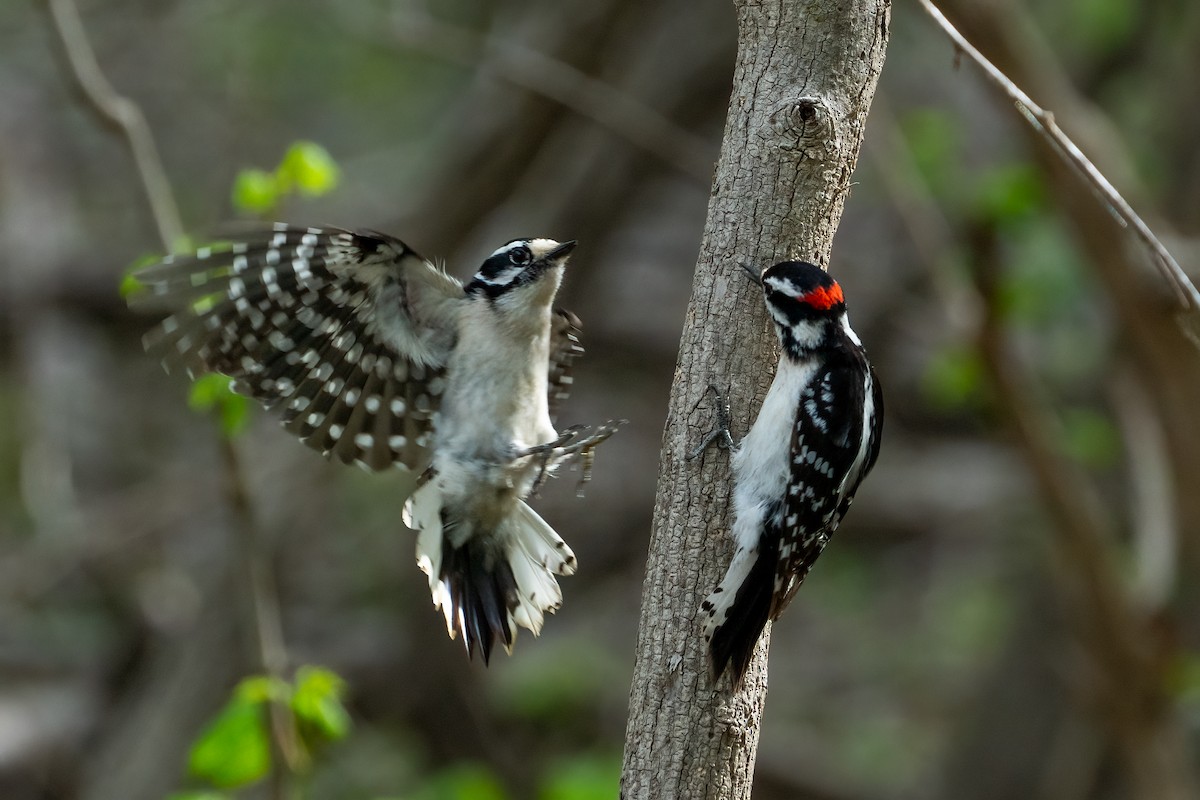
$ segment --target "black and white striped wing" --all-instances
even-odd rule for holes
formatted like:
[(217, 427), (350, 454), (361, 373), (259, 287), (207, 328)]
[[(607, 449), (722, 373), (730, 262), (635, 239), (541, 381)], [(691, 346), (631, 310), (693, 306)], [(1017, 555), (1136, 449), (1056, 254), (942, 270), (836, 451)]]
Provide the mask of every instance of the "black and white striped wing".
[(857, 357), (828, 364), (810, 381), (801, 396), (791, 442), (791, 473), (781, 512), (770, 522), (781, 530), (765, 534), (782, 543), (777, 564), (770, 618), (776, 619), (793, 597), (849, 508), (858, 486), (874, 464), (878, 452), (882, 418), (882, 398), (877, 381), (865, 358)]
[(444, 383), (444, 368), (454, 343), (457, 306), (465, 295), (460, 283), (417, 255), (400, 240), (371, 231), (276, 226), (199, 250), (193, 255), (168, 258), (136, 275), (146, 289), (132, 300), (135, 306), (162, 306), (174, 312), (146, 337), (146, 348), (161, 355), (165, 366), (182, 365), (191, 373), (215, 371), (234, 378), (234, 388), (282, 414), (283, 426), (320, 452), (379, 471), (395, 463), (421, 469), (427, 457), (426, 447)]
[(552, 418), (556, 416), (557, 412), (569, 396), (573, 382), (571, 371), (574, 361), (584, 353), (579, 337), (581, 321), (572, 313), (563, 309), (554, 309), (551, 322), (548, 374), (549, 409)]

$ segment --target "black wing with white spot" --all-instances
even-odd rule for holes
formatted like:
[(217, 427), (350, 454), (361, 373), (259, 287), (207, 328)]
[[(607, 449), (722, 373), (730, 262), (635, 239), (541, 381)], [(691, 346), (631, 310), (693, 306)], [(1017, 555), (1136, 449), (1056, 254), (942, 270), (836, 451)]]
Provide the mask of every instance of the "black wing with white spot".
[(779, 529), (764, 535), (781, 544), (776, 570), (770, 619), (777, 619), (809, 572), (848, 509), (859, 485), (873, 465), (878, 452), (882, 421), (882, 397), (873, 371), (860, 351), (851, 351), (848, 357), (825, 364), (802, 393), (790, 445), (791, 471), (783, 507), (768, 524)]
[(132, 300), (137, 306), (158, 305), (174, 312), (146, 337), (147, 349), (160, 354), (167, 368), (180, 363), (191, 373), (214, 371), (233, 377), (235, 389), (280, 412), (284, 426), (311, 447), (348, 463), (355, 461), (376, 470), (398, 463), (414, 469), (423, 466), (432, 422), (444, 384), (444, 368), (454, 343), (457, 306), (464, 296), (461, 283), (430, 264), (397, 239), (371, 231), (349, 231), (333, 228), (299, 228), (278, 224), (271, 230), (234, 238), (187, 256), (169, 258), (137, 275), (146, 290)]
[(569, 396), (574, 381), (570, 371), (574, 362), (584, 351), (579, 339), (581, 321), (572, 313), (563, 309), (554, 309), (551, 322), (548, 374), (549, 411), (553, 419), (562, 404)]

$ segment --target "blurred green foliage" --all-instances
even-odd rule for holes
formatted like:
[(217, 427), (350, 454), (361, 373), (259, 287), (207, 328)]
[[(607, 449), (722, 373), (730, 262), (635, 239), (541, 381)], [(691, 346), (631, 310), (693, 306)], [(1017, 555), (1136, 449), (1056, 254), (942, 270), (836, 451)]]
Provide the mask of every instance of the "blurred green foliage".
[(249, 420), (250, 402), (248, 398), (233, 391), (231, 379), (224, 375), (216, 373), (208, 373), (195, 379), (190, 389), (188, 401), (189, 407), (198, 412), (213, 413), (224, 436), (232, 439), (244, 430)]
[(234, 207), (243, 213), (262, 215), (276, 211), (282, 202), (295, 193), (308, 197), (318, 197), (335, 189), (340, 179), (340, 169), (325, 148), (311, 141), (297, 141), (288, 148), (278, 166), (270, 172), (255, 168), (242, 170), (235, 179), (231, 196)]
[(402, 800), (505, 800), (509, 797), (499, 779), (490, 769), (482, 765), (466, 763), (454, 766), (435, 774), (417, 791), (407, 796)]
[(275, 174), (256, 168), (241, 170), (235, 178), (231, 197), (234, 207), (240, 211), (252, 214), (264, 214), (272, 210), (278, 205), (280, 198), (280, 186)]
[(920, 108), (909, 112), (899, 120), (900, 130), (906, 141), (915, 167), (932, 193), (939, 198), (954, 198), (963, 190), (962, 171), (962, 127), (960, 122), (946, 110), (938, 108)]
[(1066, 0), (1061, 2), (1046, 5), (1044, 12), (1045, 23), (1049, 31), (1059, 30), (1064, 35), (1053, 38), (1057, 45), (1064, 48), (1071, 63), (1092, 58), (1117, 49), (1138, 30), (1137, 21), (1140, 3), (1136, 0)]
[(1045, 212), (1047, 199), (1041, 176), (1032, 164), (1025, 162), (1019, 162), (999, 165), (983, 171), (978, 177), (974, 187), (974, 212), (978, 217), (994, 221), (1002, 227), (1014, 227), (1030, 219), (1031, 215)]
[(270, 712), (269, 703), (287, 708), (298, 731), (306, 764), (325, 744), (343, 739), (350, 731), (350, 716), (342, 704), (345, 682), (330, 670), (305, 665), (298, 670), (293, 682), (267, 676), (252, 676), (238, 683), (230, 700), (194, 742), (189, 755), (188, 771), (191, 775), (220, 789), (232, 789), (252, 784), (266, 777), (272, 769)]
[(582, 755), (563, 760), (552, 765), (548, 771), (538, 795), (539, 800), (610, 800), (620, 794), (621, 754), (609, 755)]
[[(230, 699), (192, 743), (187, 769), (191, 777), (213, 788), (176, 792), (167, 800), (233, 800), (237, 792), (261, 782), (274, 768), (271, 739), (270, 703), (288, 710), (300, 738), (307, 773), (323, 766), (319, 756), (327, 745), (344, 739), (351, 733), (351, 718), (342, 701), (347, 687), (342, 678), (330, 670), (306, 665), (297, 670), (293, 681), (258, 675), (241, 680)], [(539, 776), (537, 794), (538, 800), (599, 800), (614, 797), (618, 790), (621, 760), (619, 753), (584, 754), (556, 760)], [(427, 773), (408, 789), (376, 800), (509, 800), (512, 796), (499, 776), (485, 765), (462, 761)], [(392, 741), (380, 757), (403, 760), (404, 744)]]
[(333, 190), (337, 186), (340, 176), (339, 168), (325, 149), (316, 143), (305, 141), (298, 141), (290, 146), (276, 171), (276, 176), (284, 193), (295, 190), (306, 196), (315, 197), (323, 195)]
[[(913, 609), (912, 598), (901, 595), (913, 589), (891, 581), (888, 577), (924, 561), (909, 546), (897, 545), (880, 552), (878, 545), (866, 545), (875, 555), (870, 558), (844, 540), (841, 547), (829, 547), (805, 583), (805, 607), (832, 629), (850, 633), (812, 643), (825, 656), (851, 666), (806, 688), (799, 701), (807, 706), (800, 714), (805, 730), (819, 731), (832, 760), (831, 774), (852, 777), (855, 784), (878, 793), (919, 780), (921, 770), (935, 758), (940, 744), (932, 728), (913, 727), (906, 719), (913, 713), (927, 713), (955, 691), (952, 676), (976, 676), (981, 665), (989, 663), (1007, 640), (1015, 616), (1011, 595), (1001, 591), (1006, 575), (957, 572), (951, 560), (940, 571), (936, 565), (923, 565), (919, 593), (922, 624), (916, 629), (899, 624), (897, 616)], [(866, 703), (847, 716), (845, 710), (856, 698)], [(795, 617), (784, 617), (780, 625), (797, 625)], [(890, 695), (879, 694), (873, 687), (890, 687)]]
[(985, 395), (985, 376), (983, 363), (977, 351), (973, 348), (960, 343), (952, 343), (932, 355), (922, 376), (922, 389), (925, 396), (935, 407), (944, 410), (979, 407)]
[(271, 767), (270, 745), (266, 705), (263, 700), (249, 698), (243, 687), (239, 687), (234, 696), (194, 743), (189, 754), (188, 770), (191, 775), (221, 788), (235, 788), (258, 781), (267, 775)]
[(1171, 666), (1167, 673), (1167, 678), (1171, 692), (1186, 703), (1194, 707), (1200, 708), (1200, 653), (1194, 652), (1182, 652), (1173, 660)]
[(1060, 414), (1062, 426), (1062, 440), (1059, 445), (1064, 453), (1085, 466), (1095, 468), (1108, 468), (1117, 465), (1121, 452), (1120, 434), (1116, 426), (1108, 416), (1094, 409), (1074, 407), (1063, 409)]
[(350, 732), (351, 722), (349, 715), (341, 701), (346, 689), (345, 682), (335, 673), (326, 669), (304, 666), (297, 671), (294, 691), (291, 698), (291, 706), (302, 726), (301, 733), (316, 746), (323, 741), (335, 741), (344, 738)]
[(586, 640), (573, 639), (558, 646), (543, 648), (537, 653), (526, 658), (522, 669), (505, 671), (499, 675), (491, 697), (499, 710), (527, 720), (561, 726), (587, 717), (587, 711), (595, 706), (597, 698), (606, 688), (618, 683), (624, 674), (621, 663), (609, 651)]
[[(1028, 354), (1027, 362), (1048, 387), (1062, 421), (1061, 451), (1088, 467), (1103, 468), (1116, 464), (1120, 450), (1115, 427), (1099, 412), (1067, 407), (1066, 398), (1102, 377), (1109, 347), (1090, 274), (1062, 221), (1049, 211), (1049, 200), (1042, 175), (1034, 164), (1022, 161), (1004, 162), (982, 170), (971, 170), (965, 165), (960, 121), (941, 111), (918, 109), (903, 118), (901, 128), (922, 178), (955, 227), (981, 227), (993, 232), (1003, 268), (997, 278), (997, 310), (1012, 331), (1014, 342)], [(922, 393), (934, 408), (941, 411), (983, 408), (987, 398), (986, 371), (974, 344), (955, 341), (946, 345), (927, 360), (921, 379)], [(976, 266), (963, 264), (963, 272)]]

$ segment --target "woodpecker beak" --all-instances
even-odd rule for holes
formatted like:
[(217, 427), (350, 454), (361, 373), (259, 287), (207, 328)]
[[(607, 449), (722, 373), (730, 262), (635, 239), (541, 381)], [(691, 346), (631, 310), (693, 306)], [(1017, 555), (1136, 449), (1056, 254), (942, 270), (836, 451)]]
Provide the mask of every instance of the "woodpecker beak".
[(575, 248), (577, 244), (577, 240), (572, 240), (560, 244), (555, 248), (547, 253), (545, 259), (551, 261), (561, 261), (566, 259)]
[(757, 285), (761, 287), (763, 286), (761, 274), (749, 265), (744, 262), (740, 262), (739, 265), (748, 275), (751, 281), (752, 281)]

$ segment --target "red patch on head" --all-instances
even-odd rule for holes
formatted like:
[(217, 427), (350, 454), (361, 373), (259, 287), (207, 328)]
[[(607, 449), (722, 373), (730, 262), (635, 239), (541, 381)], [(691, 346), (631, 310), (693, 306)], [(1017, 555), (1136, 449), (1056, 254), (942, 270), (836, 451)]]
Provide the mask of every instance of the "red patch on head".
[(835, 282), (829, 287), (819, 287), (797, 298), (799, 300), (819, 310), (827, 310), (836, 305), (844, 303), (844, 297), (840, 285)]

